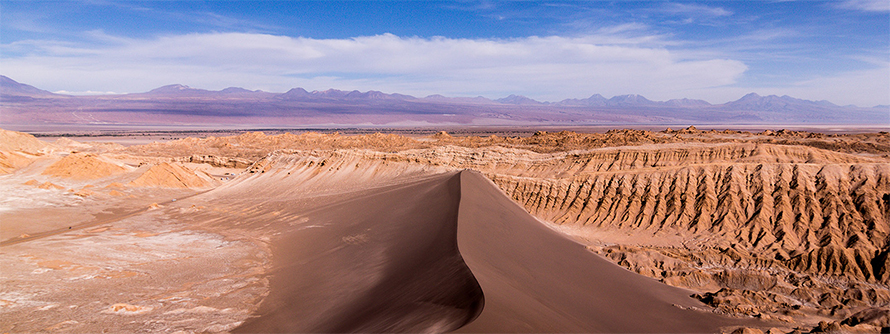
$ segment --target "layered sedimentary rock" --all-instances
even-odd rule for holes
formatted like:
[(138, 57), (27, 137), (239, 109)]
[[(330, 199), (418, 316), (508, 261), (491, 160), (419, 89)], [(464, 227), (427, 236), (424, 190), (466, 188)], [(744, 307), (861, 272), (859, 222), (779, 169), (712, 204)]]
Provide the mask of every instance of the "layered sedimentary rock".
[[(883, 161), (810, 148), (766, 145), (729, 145), (692, 149), (633, 149), (571, 155), (551, 161), (542, 160), (520, 169), (491, 172), (487, 175), (508, 194), (533, 214), (547, 221), (569, 227), (573, 234), (584, 235), (593, 231), (617, 231), (628, 236), (624, 241), (608, 241), (591, 249), (636, 272), (660, 279), (668, 284), (704, 290), (723, 289), (713, 294), (699, 295), (702, 300), (726, 312), (783, 319), (806, 310), (825, 315), (842, 316), (866, 307), (885, 307), (890, 299), (887, 288), (890, 217), (890, 165)], [(540, 165), (559, 165), (570, 172), (554, 177), (533, 177)]]

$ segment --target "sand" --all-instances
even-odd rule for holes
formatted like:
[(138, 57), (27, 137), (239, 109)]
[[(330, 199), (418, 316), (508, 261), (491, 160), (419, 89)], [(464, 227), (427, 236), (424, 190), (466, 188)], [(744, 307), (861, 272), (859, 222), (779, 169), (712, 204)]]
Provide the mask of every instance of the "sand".
[(547, 228), (514, 203), (506, 200), (503, 192), (477, 172), (466, 171), (461, 173), (462, 189), (458, 243), (462, 255), (482, 287), (485, 297), (485, 307), (477, 319), (459, 332), (584, 332), (613, 333), (718, 332), (721, 327), (758, 324), (757, 322), (721, 317), (706, 311), (704, 305), (689, 297), (689, 291), (670, 287), (653, 280), (632, 273), (592, 253), (581, 245)]
[(62, 158), (45, 169), (43, 174), (56, 177), (73, 179), (78, 180), (85, 180), (102, 178), (125, 172), (126, 168), (94, 154), (72, 154)]
[(336, 201), (304, 217), (315, 227), (302, 226), (286, 231), (272, 243), (273, 265), (269, 296), (254, 317), (234, 331), (243, 333), (266, 332), (445, 332), (459, 328), (474, 318), (482, 307), (482, 291), (457, 250), (457, 219), (460, 196), (460, 177), (456, 174), (447, 174), (422, 181), (379, 188), (370, 194), (338, 195)]
[(466, 171), (433, 176), (425, 180), (376, 188), (373, 192), (345, 193), (325, 200), (334, 202), (314, 209), (297, 228), (276, 228), (283, 234), (272, 241), (273, 268), (270, 279), (270, 293), (255, 316), (234, 331), (247, 333), (258, 332), (442, 332), (456, 330), (478, 332), (714, 332), (725, 326), (746, 323), (708, 313), (704, 305), (689, 297), (690, 293), (637, 275), (603, 259), (536, 221), (478, 173)]
[(209, 175), (202, 173), (197, 173), (179, 164), (172, 163), (162, 163), (151, 167), (138, 177), (128, 184), (129, 186), (142, 187), (182, 188), (196, 189), (209, 187), (213, 184), (213, 180)]

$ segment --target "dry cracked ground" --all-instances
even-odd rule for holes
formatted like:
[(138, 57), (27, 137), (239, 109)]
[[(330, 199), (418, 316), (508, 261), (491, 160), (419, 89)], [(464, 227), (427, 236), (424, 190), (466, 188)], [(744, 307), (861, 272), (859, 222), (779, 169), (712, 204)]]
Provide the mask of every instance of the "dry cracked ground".
[[(528, 137), (455, 137), (443, 132), (429, 137), (408, 137), (389, 134), (353, 135), (306, 133), (301, 135), (248, 133), (230, 137), (192, 138), (127, 147), (111, 143), (81, 143), (66, 138), (47, 143), (22, 132), (0, 131), (0, 332), (62, 331), (67, 332), (225, 332), (243, 323), (270, 292), (265, 272), (271, 262), (269, 243), (275, 230), (247, 228), (241, 222), (281, 219), (282, 209), (262, 202), (263, 193), (238, 194), (247, 201), (218, 196), (262, 173), (298, 172), (307, 181), (297, 190), (321, 197), (384, 180), (426, 173), (472, 169), (480, 172), (543, 223), (585, 245), (587, 249), (631, 271), (686, 290), (713, 312), (740, 318), (757, 318), (770, 325), (738, 331), (780, 333), (820, 331), (877, 332), (890, 325), (890, 141), (888, 133), (837, 135), (788, 131), (702, 131), (692, 128), (662, 131), (614, 130), (603, 134), (553, 133), (540, 132)], [(312, 197), (294, 205), (312, 207)], [(304, 225), (300, 216), (286, 219)], [(348, 181), (332, 187), (339, 176)]]

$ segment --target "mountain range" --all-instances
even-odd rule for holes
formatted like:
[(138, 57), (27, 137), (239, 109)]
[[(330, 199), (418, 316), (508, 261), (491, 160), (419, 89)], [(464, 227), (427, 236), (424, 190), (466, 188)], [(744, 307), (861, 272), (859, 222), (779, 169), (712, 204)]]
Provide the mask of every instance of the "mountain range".
[(232, 87), (217, 91), (199, 89), (177, 84), (160, 87), (144, 93), (84, 96), (57, 94), (18, 82), (5, 76), (0, 76), (0, 105), (3, 124), (28, 125), (56, 124), (107, 125), (198, 125), (293, 126), (408, 126), (441, 125), (545, 125), (672, 124), (879, 124), (890, 125), (890, 106), (868, 108), (836, 105), (827, 101), (811, 101), (785, 96), (748, 94), (738, 100), (722, 104), (711, 104), (703, 100), (685, 99), (653, 101), (639, 95), (622, 95), (609, 98), (596, 94), (584, 99), (568, 99), (557, 102), (540, 102), (524, 96), (515, 95), (493, 100), (482, 97), (449, 97), (434, 95), (421, 98), (400, 94), (389, 94), (373, 90), (365, 92), (336, 90), (310, 91), (297, 87), (282, 94)]

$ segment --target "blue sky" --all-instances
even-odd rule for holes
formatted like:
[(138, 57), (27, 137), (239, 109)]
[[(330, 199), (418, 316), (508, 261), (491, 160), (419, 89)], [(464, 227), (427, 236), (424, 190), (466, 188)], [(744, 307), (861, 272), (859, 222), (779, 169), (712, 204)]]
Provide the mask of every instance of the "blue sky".
[(133, 1), (1, 1), (0, 9), (0, 73), (46, 90), (79, 94), (143, 92), (173, 82), (213, 90), (234, 86), (280, 93), (296, 86), (311, 89), (376, 90), (423, 96), (430, 95), (503, 97), (513, 93), (547, 101), (602, 95), (641, 94), (651, 99), (696, 98), (719, 104), (749, 93), (784, 95), (863, 106), (890, 104), (890, 0), (814, 1), (706, 1), (432, 2), (408, 1), (337, 2), (249, 1)]

